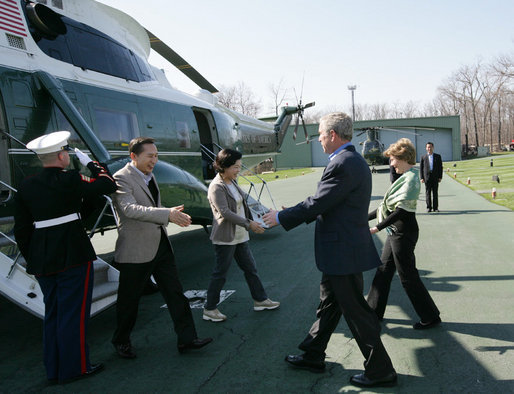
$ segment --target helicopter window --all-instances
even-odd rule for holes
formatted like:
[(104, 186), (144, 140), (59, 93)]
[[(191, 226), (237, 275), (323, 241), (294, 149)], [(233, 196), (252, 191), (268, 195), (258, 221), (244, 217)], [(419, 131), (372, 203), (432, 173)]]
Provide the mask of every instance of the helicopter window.
[(187, 122), (177, 121), (175, 123), (176, 127), (179, 144), (180, 149), (181, 148), (190, 149), (191, 147), (191, 143), (189, 135), (189, 128)]
[(190, 149), (194, 146), (199, 152), (199, 137), (196, 131), (198, 130), (193, 112), (190, 107), (179, 106), (177, 105), (172, 108), (173, 112), (172, 123), (174, 126), (179, 150), (186, 149)]
[(23, 81), (19, 81), (11, 80), (11, 84), (12, 96), (17, 106), (28, 107), (34, 107), (34, 103), (33, 98), (30, 87), (27, 83)]
[(137, 122), (137, 118), (135, 113), (103, 108), (94, 108), (95, 126), (94, 131), (102, 142), (109, 148), (121, 147), (123, 143), (127, 143), (140, 134), (139, 133)]
[(134, 55), (133, 58), (135, 61), (137, 65), (140, 72), (145, 76), (147, 80), (152, 80), (151, 72), (150, 72), (146, 63), (139, 57)]
[[(72, 134), (68, 140), (70, 145), (74, 147), (78, 147), (80, 149), (87, 149), (86, 145), (76, 132), (74, 128), (66, 118), (61, 110), (54, 103), (54, 109), (56, 116), (57, 126), (58, 130), (65, 130), (70, 132)], [(77, 106), (77, 103), (73, 102), (78, 111), (82, 114), (81, 108)]]
[(50, 39), (43, 34), (35, 34), (36, 43), (44, 53), (51, 57), (79, 67), (125, 79), (139, 82), (153, 80), (152, 76), (144, 60), (122, 45), (108, 36), (93, 28), (63, 16), (62, 21), (66, 27), (66, 32)]

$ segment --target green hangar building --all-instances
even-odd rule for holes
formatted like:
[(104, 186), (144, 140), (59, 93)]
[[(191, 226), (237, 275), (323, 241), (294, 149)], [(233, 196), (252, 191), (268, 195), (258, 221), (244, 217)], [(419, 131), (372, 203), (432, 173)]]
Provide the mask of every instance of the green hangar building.
[[(454, 161), (461, 160), (460, 116), (442, 116), (438, 117), (404, 118), (363, 121), (354, 121), (354, 129), (361, 129), (371, 127), (379, 127), (377, 137), (386, 149), (391, 144), (401, 138), (407, 138), (411, 140), (416, 148), (417, 155), (416, 159), (418, 163), (422, 155), (426, 153), (425, 146), (428, 141), (434, 143), (434, 151), (442, 156), (443, 161)], [(298, 130), (296, 141), (292, 139), (294, 125), (291, 125), (281, 148), (281, 153), (275, 157), (275, 169), (310, 167), (325, 167), (328, 162), (328, 156), (324, 152), (317, 138), (306, 144), (301, 124)], [(367, 137), (366, 132), (354, 130), (352, 142), (356, 147), (357, 151), (361, 152), (363, 143)], [(319, 124), (308, 124), (307, 131), (309, 136), (317, 136)]]

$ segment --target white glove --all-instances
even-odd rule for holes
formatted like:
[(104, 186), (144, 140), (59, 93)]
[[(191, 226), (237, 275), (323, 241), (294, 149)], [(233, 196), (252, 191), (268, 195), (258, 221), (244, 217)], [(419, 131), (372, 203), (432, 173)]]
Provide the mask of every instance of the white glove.
[(84, 153), (77, 148), (74, 148), (75, 153), (77, 157), (82, 165), (87, 166), (88, 163), (92, 162), (92, 161), (87, 154)]

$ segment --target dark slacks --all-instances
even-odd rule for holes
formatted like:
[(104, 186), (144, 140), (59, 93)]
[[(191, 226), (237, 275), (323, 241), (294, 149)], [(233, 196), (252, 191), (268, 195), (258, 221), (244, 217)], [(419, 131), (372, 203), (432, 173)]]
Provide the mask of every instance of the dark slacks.
[(380, 339), (380, 324), (376, 315), (367, 303), (363, 296), (363, 278), (362, 273), (348, 275), (329, 275), (323, 274), (320, 286), (320, 302), (317, 312), (317, 319), (312, 326), (307, 336), (298, 347), (305, 352), (305, 358), (315, 361), (322, 361), (325, 357), (325, 350), (332, 334), (339, 323), (341, 315), (343, 315), (365, 359), (365, 375), (371, 379), (375, 379), (383, 377), (394, 370), (390, 359)]
[(376, 313), (378, 317), (383, 318), (387, 304), (391, 281), (397, 269), (403, 287), (415, 310), (423, 322), (431, 322), (439, 316), (439, 311), (420, 278), (416, 265), (414, 250), (418, 236), (394, 235), (388, 235), (385, 243), (381, 257), (382, 265), (378, 267), (367, 299), (370, 306)]
[(89, 262), (52, 275), (36, 277), (44, 296), (45, 310), (43, 340), (44, 344), (44, 362), (48, 379), (61, 381), (73, 378), (83, 374), (90, 369), (89, 350), (86, 341), (91, 304), (94, 275), (93, 263)]
[(268, 298), (261, 281), (257, 273), (256, 264), (253, 256), (249, 247), (248, 242), (244, 242), (236, 245), (214, 245), (215, 249), (216, 261), (208, 288), (206, 305), (204, 309), (211, 310), (215, 310), (220, 298), (220, 293), (226, 281), (226, 276), (233, 259), (235, 259), (238, 265), (243, 272), (252, 296), (255, 301), (263, 301)]
[(136, 322), (138, 311), (139, 302), (145, 286), (152, 274), (166, 303), (173, 322), (178, 344), (186, 344), (196, 339), (197, 335), (188, 299), (184, 296), (177, 270), (172, 249), (163, 231), (157, 253), (153, 260), (147, 263), (118, 263), (120, 273), (117, 304), (117, 326), (111, 342), (117, 344), (125, 344), (130, 342), (130, 334)]
[(427, 209), (431, 209), (435, 210), (438, 209), (438, 188), (439, 184), (438, 179), (433, 179), (432, 177), (428, 177), (430, 178), (425, 182), (425, 194)]

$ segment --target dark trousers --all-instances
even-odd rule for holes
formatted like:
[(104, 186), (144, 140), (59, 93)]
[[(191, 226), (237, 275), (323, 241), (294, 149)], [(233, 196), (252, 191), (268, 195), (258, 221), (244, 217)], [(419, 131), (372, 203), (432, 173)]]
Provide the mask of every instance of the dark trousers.
[(184, 296), (174, 259), (173, 252), (166, 236), (163, 231), (157, 253), (153, 260), (147, 263), (119, 263), (120, 273), (117, 303), (117, 326), (111, 342), (117, 344), (123, 344), (130, 343), (130, 334), (136, 322), (138, 311), (139, 302), (145, 286), (152, 274), (166, 303), (173, 322), (178, 344), (186, 344), (196, 339), (197, 335), (188, 299)]
[(385, 312), (392, 279), (397, 269), (403, 287), (415, 310), (423, 322), (431, 322), (439, 316), (439, 311), (427, 290), (421, 280), (416, 265), (414, 250), (418, 236), (410, 237), (403, 235), (389, 235), (386, 240), (381, 258), (383, 264), (378, 267), (367, 299), (370, 306), (376, 313), (378, 317), (382, 318)]
[(320, 286), (320, 302), (317, 312), (317, 319), (312, 326), (306, 338), (298, 347), (305, 352), (305, 357), (314, 361), (322, 361), (325, 357), (325, 350), (332, 334), (338, 325), (341, 315), (343, 315), (365, 359), (364, 363), (366, 376), (372, 379), (381, 378), (394, 370), (390, 359), (380, 339), (380, 324), (376, 315), (367, 303), (363, 296), (363, 280), (362, 273), (347, 275), (329, 275), (323, 274)]
[(61, 381), (73, 378), (83, 374), (90, 369), (89, 350), (86, 341), (91, 304), (94, 275), (93, 263), (89, 262), (53, 275), (41, 276), (37, 278), (44, 296), (45, 310), (43, 339), (44, 347), (44, 362), (48, 379)]
[(438, 209), (438, 188), (439, 184), (438, 179), (432, 179), (431, 175), (425, 183), (426, 201), (427, 209), (431, 209), (436, 210)]
[(255, 301), (263, 301), (268, 298), (261, 281), (257, 273), (256, 264), (247, 241), (236, 245), (214, 245), (216, 257), (216, 261), (209, 285), (207, 295), (207, 301), (205, 307), (208, 310), (215, 310), (220, 298), (220, 293), (226, 281), (226, 276), (233, 259), (235, 259), (238, 265), (243, 272), (252, 296)]

